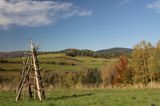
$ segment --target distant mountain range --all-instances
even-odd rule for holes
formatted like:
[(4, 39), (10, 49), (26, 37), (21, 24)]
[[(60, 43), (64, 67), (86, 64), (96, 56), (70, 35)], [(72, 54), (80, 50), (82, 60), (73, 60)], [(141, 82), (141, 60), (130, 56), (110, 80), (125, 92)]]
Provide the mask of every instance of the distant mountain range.
[(113, 48), (107, 49), (96, 51), (96, 53), (100, 54), (104, 54), (117, 53), (131, 53), (132, 51), (132, 49), (128, 48), (120, 48), (116, 47), (118, 48)]
[[(118, 53), (131, 53), (132, 51), (132, 49), (128, 48), (122, 48), (118, 47), (120, 48), (117, 47), (115, 48), (113, 48), (101, 50), (95, 51), (97, 54), (103, 54)], [(0, 52), (0, 58), (10, 58), (19, 57), (23, 57), (24, 55), (24, 51), (15, 51), (11, 52)], [(64, 49), (66, 50), (57, 51), (53, 53), (63, 53), (67, 51), (68, 50), (70, 49)], [(42, 53), (44, 52), (39, 52)], [(46, 52), (45, 54), (47, 54)]]
[(12, 52), (0, 52), (0, 58), (7, 58), (20, 57), (24, 57), (24, 51), (14, 51)]

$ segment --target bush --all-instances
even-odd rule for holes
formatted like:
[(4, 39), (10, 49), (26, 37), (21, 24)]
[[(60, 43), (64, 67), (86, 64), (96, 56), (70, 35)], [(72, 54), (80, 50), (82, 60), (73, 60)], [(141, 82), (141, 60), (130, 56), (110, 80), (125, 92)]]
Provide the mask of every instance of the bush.
[(9, 63), (8, 60), (5, 60), (1, 58), (0, 61), (0, 63)]
[(108, 64), (102, 68), (101, 75), (103, 81), (103, 85), (106, 86), (116, 84), (122, 84), (127, 83), (131, 84), (133, 82), (132, 80), (133, 74), (133, 70), (130, 68), (128, 68), (128, 60), (126, 56), (125, 55), (121, 55), (118, 60), (117, 63), (113, 64)]
[(98, 86), (102, 81), (100, 74), (100, 70), (99, 72), (96, 68), (94, 69), (89, 69), (88, 71), (72, 72), (50, 72), (44, 75), (43, 77), (45, 84), (46, 82), (48, 86), (56, 87), (65, 88), (71, 88), (76, 87), (77, 84), (79, 84), (87, 86), (93, 85)]
[(123, 83), (126, 84), (133, 84), (133, 79), (134, 73), (133, 72), (133, 68), (128, 68), (124, 71), (123, 76)]
[(66, 88), (70, 88), (75, 87), (75, 86), (77, 83), (81, 83), (81, 78), (82, 80), (81, 75), (83, 75), (79, 72), (51, 72), (53, 73), (49, 73), (45, 74), (44, 78), (45, 84), (46, 82), (48, 86), (52, 85), (54, 87)]
[[(124, 74), (128, 67), (128, 59), (125, 55), (121, 55), (118, 60), (115, 67), (117, 72), (116, 79), (116, 83), (120, 83), (119, 84), (121, 83), (122, 85), (124, 78), (123, 74)], [(127, 73), (126, 75), (128, 75)]]
[(4, 71), (6, 70), (0, 67), (0, 71)]
[(88, 71), (86, 73), (82, 82), (84, 84), (95, 85), (99, 85), (102, 81), (100, 71), (97, 70), (97, 68), (93, 69), (88, 69)]
[(113, 65), (109, 64), (108, 64), (104, 66), (101, 71), (101, 77), (103, 82), (102, 83), (105, 88), (106, 86), (115, 84), (115, 78), (117, 74), (117, 72), (115, 68), (115, 65), (111, 64)]

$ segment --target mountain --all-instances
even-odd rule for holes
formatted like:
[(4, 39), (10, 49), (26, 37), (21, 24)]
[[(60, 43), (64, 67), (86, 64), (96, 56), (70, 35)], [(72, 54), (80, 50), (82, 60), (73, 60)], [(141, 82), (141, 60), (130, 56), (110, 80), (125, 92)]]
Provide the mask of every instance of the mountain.
[(23, 57), (24, 55), (24, 51), (15, 51), (11, 52), (0, 52), (0, 58), (8, 58), (19, 57)]
[[(128, 48), (109, 48), (111, 49), (107, 49), (96, 51), (97, 54), (103, 54), (118, 53), (131, 53), (132, 51), (132, 49)], [(0, 52), (0, 58), (8, 58), (23, 57), (24, 55), (24, 51), (14, 51), (12, 52)], [(53, 52), (43, 52), (45, 51), (41, 52), (43, 51), (37, 53), (42, 54), (46, 53), (44, 54), (58, 53), (64, 53), (68, 50), (70, 49), (66, 49), (64, 50)]]
[(73, 48), (70, 48), (62, 50), (54, 52), (57, 53), (64, 53), (68, 51), (69, 50), (73, 49), (78, 50), (78, 49)]
[(104, 54), (117, 53), (131, 53), (132, 51), (132, 49), (128, 48), (124, 48), (116, 47), (118, 48), (113, 48), (107, 49), (96, 51), (97, 54)]

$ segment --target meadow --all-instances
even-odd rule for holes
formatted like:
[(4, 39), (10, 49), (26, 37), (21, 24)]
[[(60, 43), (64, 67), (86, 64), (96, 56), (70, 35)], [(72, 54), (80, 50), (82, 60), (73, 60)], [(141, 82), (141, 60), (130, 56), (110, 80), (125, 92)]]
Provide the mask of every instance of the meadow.
[(21, 101), (16, 102), (15, 99), (15, 92), (11, 91), (0, 91), (0, 106), (159, 106), (160, 104), (160, 90), (158, 89), (98, 89), (74, 90), (76, 89), (68, 90), (63, 90), (65, 89), (58, 90), (54, 89), (46, 92), (46, 100), (41, 101), (41, 102), (37, 100), (28, 100), (22, 96), (22, 97)]
[[(27, 98), (23, 95), (21, 96), (21, 100), (17, 102), (15, 100), (15, 91), (17, 81), (20, 76), (20, 72), (22, 69), (22, 65), (20, 62), (25, 58), (6, 58), (3, 60), (7, 60), (7, 62), (5, 63), (0, 63), (0, 67), (1, 69), (0, 74), (0, 78), (1, 78), (9, 85), (11, 80), (12, 81), (14, 82), (9, 86), (11, 88), (4, 89), (0, 91), (0, 106), (76, 106), (130, 106), (159, 106), (160, 104), (160, 91), (157, 87), (156, 89), (150, 88), (136, 89), (123, 87), (121, 88), (107, 88), (95, 86), (93, 88), (91, 87), (80, 87), (77, 89), (71, 87), (75, 86), (71, 79), (69, 79), (73, 77), (64, 74), (62, 77), (66, 76), (66, 79), (62, 79), (63, 82), (64, 80), (65, 86), (72, 86), (68, 88), (56, 88), (48, 86), (45, 91), (46, 91), (46, 99), (42, 101), (34, 100)], [(118, 59), (116, 58), (107, 59), (103, 58), (98, 58), (79, 56), (73, 57), (67, 56), (63, 53), (59, 53), (57, 54), (51, 54), (39, 55), (38, 57), (40, 64), (42, 75), (45, 73), (54, 72), (60, 73), (61, 72), (75, 72), (88, 71), (88, 69), (92, 69), (96, 68), (97, 70), (101, 70), (102, 67), (108, 63), (111, 65), (112, 64), (116, 63)], [(92, 79), (85, 79), (87, 80), (91, 80), (92, 82)], [(76, 84), (79, 85), (78, 81)], [(97, 84), (94, 81), (95, 85)]]
[[(73, 57), (67, 56), (63, 53), (59, 53), (57, 54), (53, 54), (39, 55), (38, 58), (40, 62), (40, 68), (42, 69), (54, 71), (76, 71), (85, 70), (89, 68), (102, 68), (100, 67), (108, 62), (113, 62), (117, 59), (109, 59), (101, 58), (85, 57), (81, 56)], [(0, 63), (0, 67), (5, 70), (9, 71), (10, 70), (21, 70), (22, 68), (22, 64), (17, 64), (17, 62), (22, 62), (23, 58), (7, 58), (3, 59), (8, 61), (8, 63)]]
[[(96, 68), (100, 70), (102, 66), (109, 62), (114, 62), (118, 59), (112, 59), (98, 58), (88, 57), (78, 56), (74, 57), (66, 56), (65, 53), (58, 53), (56, 54), (50, 54), (40, 55), (39, 54), (38, 59), (40, 63), (40, 67), (42, 74), (46, 72), (70, 72), (87, 71), (89, 69)], [(0, 77), (4, 79), (8, 79), (12, 80), (20, 77), (20, 73), (23, 68), (22, 61), (25, 58), (4, 58), (2, 59), (8, 62), (0, 63)]]

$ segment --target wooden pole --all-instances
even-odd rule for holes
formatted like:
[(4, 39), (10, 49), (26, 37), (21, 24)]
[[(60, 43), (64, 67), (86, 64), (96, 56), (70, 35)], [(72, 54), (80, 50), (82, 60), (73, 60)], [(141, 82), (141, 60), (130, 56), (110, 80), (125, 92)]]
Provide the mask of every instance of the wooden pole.
[(36, 85), (38, 97), (41, 102), (42, 98), (40, 85), (39, 77), (38, 73), (39, 69), (37, 58), (36, 49), (34, 45), (34, 44), (31, 43), (32, 54), (33, 62), (33, 63), (35, 74)]
[(16, 101), (18, 101), (20, 97), (21, 92), (25, 83), (28, 73), (29, 74), (31, 66), (29, 64), (28, 70), (27, 68), (27, 73), (25, 74), (21, 80), (21, 82), (17, 92)]

